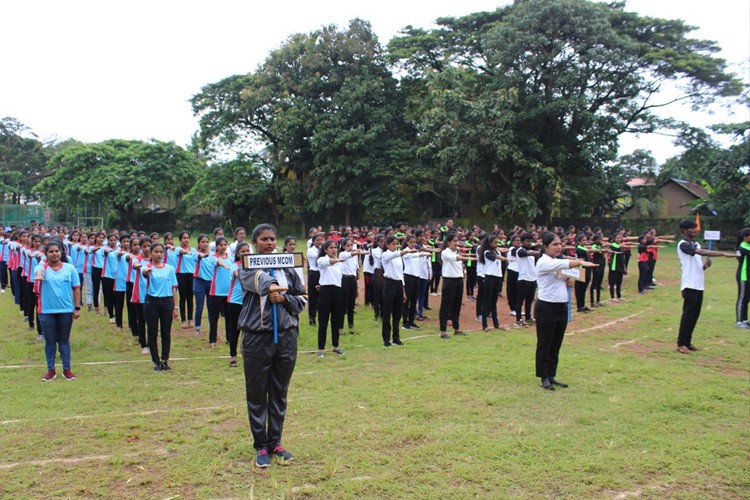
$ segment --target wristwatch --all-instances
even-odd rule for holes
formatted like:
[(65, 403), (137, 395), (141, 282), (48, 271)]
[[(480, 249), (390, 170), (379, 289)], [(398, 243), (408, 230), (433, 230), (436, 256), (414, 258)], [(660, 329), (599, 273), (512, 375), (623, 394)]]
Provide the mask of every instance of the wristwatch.
[(75, 307), (75, 309), (76, 311), (80, 311), (81, 309), (81, 307)]

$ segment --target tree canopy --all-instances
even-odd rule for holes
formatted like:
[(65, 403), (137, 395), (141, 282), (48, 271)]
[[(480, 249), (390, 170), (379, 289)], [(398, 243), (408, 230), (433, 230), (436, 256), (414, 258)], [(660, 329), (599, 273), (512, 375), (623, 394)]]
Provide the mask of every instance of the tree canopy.
[(136, 208), (144, 199), (178, 199), (189, 190), (195, 181), (201, 164), (191, 153), (171, 142), (147, 141), (108, 140), (100, 143), (87, 144), (77, 143), (68, 145), (50, 159), (48, 167), (50, 175), (38, 183), (34, 190), (47, 204), (56, 209), (101, 205), (115, 211), (120, 219), (131, 225)]

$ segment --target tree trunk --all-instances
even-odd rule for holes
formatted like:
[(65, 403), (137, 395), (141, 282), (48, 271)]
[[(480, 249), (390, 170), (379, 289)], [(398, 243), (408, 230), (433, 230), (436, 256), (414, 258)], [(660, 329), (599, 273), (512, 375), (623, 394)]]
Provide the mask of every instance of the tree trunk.
[(344, 225), (347, 226), (351, 226), (351, 207), (348, 203), (346, 206), (345, 204), (345, 218)]

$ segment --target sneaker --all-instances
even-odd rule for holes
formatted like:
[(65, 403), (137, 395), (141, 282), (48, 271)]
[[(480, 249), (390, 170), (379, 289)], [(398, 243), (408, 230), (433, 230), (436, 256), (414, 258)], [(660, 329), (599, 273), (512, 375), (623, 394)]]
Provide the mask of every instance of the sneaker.
[(437, 296), (439, 295), (435, 292), (430, 293), (431, 296)]
[(183, 329), (187, 329), (188, 327), (188, 325), (186, 321), (182, 321), (181, 324), (181, 328)]
[(154, 362), (153, 366), (153, 370), (156, 372), (163, 371), (163, 370), (162, 366), (160, 362)]
[(48, 382), (53, 380), (57, 377), (56, 372), (53, 368), (52, 370), (48, 370), (48, 372), (40, 379), (44, 382)]
[(271, 455), (276, 459), (282, 464), (288, 463), (294, 460), (294, 456), (283, 448), (281, 445), (278, 445), (272, 449)]
[(121, 327), (117, 327), (116, 329), (116, 333), (119, 334), (123, 333), (123, 328)]
[(144, 347), (141, 349), (141, 353), (144, 355), (150, 354), (150, 348), (148, 347)]
[(683, 354), (689, 354), (691, 353), (690, 349), (686, 346), (679, 346), (677, 349), (677, 351)]
[(40, 342), (45, 340), (44, 336), (40, 334), (40, 335), (37, 336), (36, 339), (37, 342)]
[(527, 323), (522, 319), (520, 320), (519, 320), (514, 323), (514, 327), (521, 328), (527, 327)]
[(420, 326), (417, 325), (413, 323), (410, 325), (409, 325), (411, 329), (420, 329)]
[(384, 341), (383, 346), (387, 348), (392, 346), (391, 342), (385, 342)]
[(483, 321), (483, 317), (480, 315), (476, 317), (476, 321), (481, 322)]
[(514, 316), (516, 315), (515, 311), (511, 310), (510, 313), (510, 315)]
[(464, 332), (459, 330), (455, 330), (457, 331), (454, 331), (454, 336), (466, 336), (468, 335)]
[(419, 315), (421, 316), (417, 316), (416, 320), (420, 321), (424, 321), (428, 319), (428, 317), (424, 315)]
[(691, 351), (699, 351), (700, 349), (695, 346), (691, 344), (686, 347)]
[(469, 301), (475, 302), (476, 300), (474, 296), (468, 296), (467, 299)]
[(200, 326), (198, 327), (196, 327), (195, 331), (194, 336), (198, 338), (201, 337), (201, 330)]
[(319, 358), (323, 358), (325, 357), (325, 353), (322, 351), (318, 351), (317, 356)]
[(530, 319), (525, 322), (527, 326), (531, 326), (536, 324), (535, 320), (534, 319)]
[(408, 325), (402, 325), (401, 329), (404, 330), (409, 330), (412, 328)]
[(344, 351), (338, 347), (332, 349), (333, 352), (339, 355), (343, 355), (344, 353)]
[(76, 380), (76, 377), (70, 369), (64, 369), (63, 372), (63, 378), (65, 378), (67, 380)]
[(259, 468), (266, 468), (270, 466), (271, 462), (269, 454), (267, 448), (262, 448), (257, 451), (255, 465)]
[(443, 339), (450, 339), (451, 337), (450, 335), (445, 332), (441, 332), (440, 334), (440, 338)]
[(160, 362), (161, 370), (164, 371), (171, 371), (171, 367), (169, 366), (168, 361), (164, 360)]
[(746, 322), (737, 322), (736, 327), (740, 329), (750, 329), (750, 324), (749, 324)]
[(0, 290), (0, 293), (6, 293), (6, 291), (4, 288)]
[(230, 367), (235, 368), (238, 366), (237, 360), (235, 359), (231, 359), (229, 365)]
[(402, 341), (398, 340), (394, 340), (393, 343), (395, 345), (403, 346), (405, 344)]
[(116, 323), (115, 322), (115, 318), (111, 317), (109, 319), (109, 323), (112, 324)]
[(89, 312), (89, 313), (93, 312), (93, 307), (90, 305), (88, 305), (87, 308), (87, 312)]

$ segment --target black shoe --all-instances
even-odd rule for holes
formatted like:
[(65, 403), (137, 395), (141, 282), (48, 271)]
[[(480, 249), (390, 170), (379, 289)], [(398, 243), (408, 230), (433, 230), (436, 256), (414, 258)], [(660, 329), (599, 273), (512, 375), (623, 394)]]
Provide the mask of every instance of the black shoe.
[(546, 390), (554, 391), (556, 389), (555, 388), (549, 378), (546, 378), (542, 379), (541, 387)]
[(161, 362), (154, 362), (153, 367), (154, 372), (163, 371), (162, 365)]
[(171, 371), (171, 368), (166, 360), (160, 362), (162, 371)]
[(393, 344), (401, 346), (405, 344), (401, 341), (399, 340), (395, 340), (394, 339)]
[(390, 347), (392, 346), (391, 342), (384, 342), (383, 345), (385, 347)]
[(417, 325), (413, 323), (410, 325), (411, 329), (419, 329), (421, 328)]
[(553, 377), (549, 379), (552, 384), (553, 385), (562, 388), (566, 388), (570, 387), (566, 384), (558, 381)]
[(427, 310), (433, 310), (431, 307), (425, 306), (424, 309)]
[(402, 325), (401, 329), (404, 330), (409, 330), (412, 328), (408, 325)]

